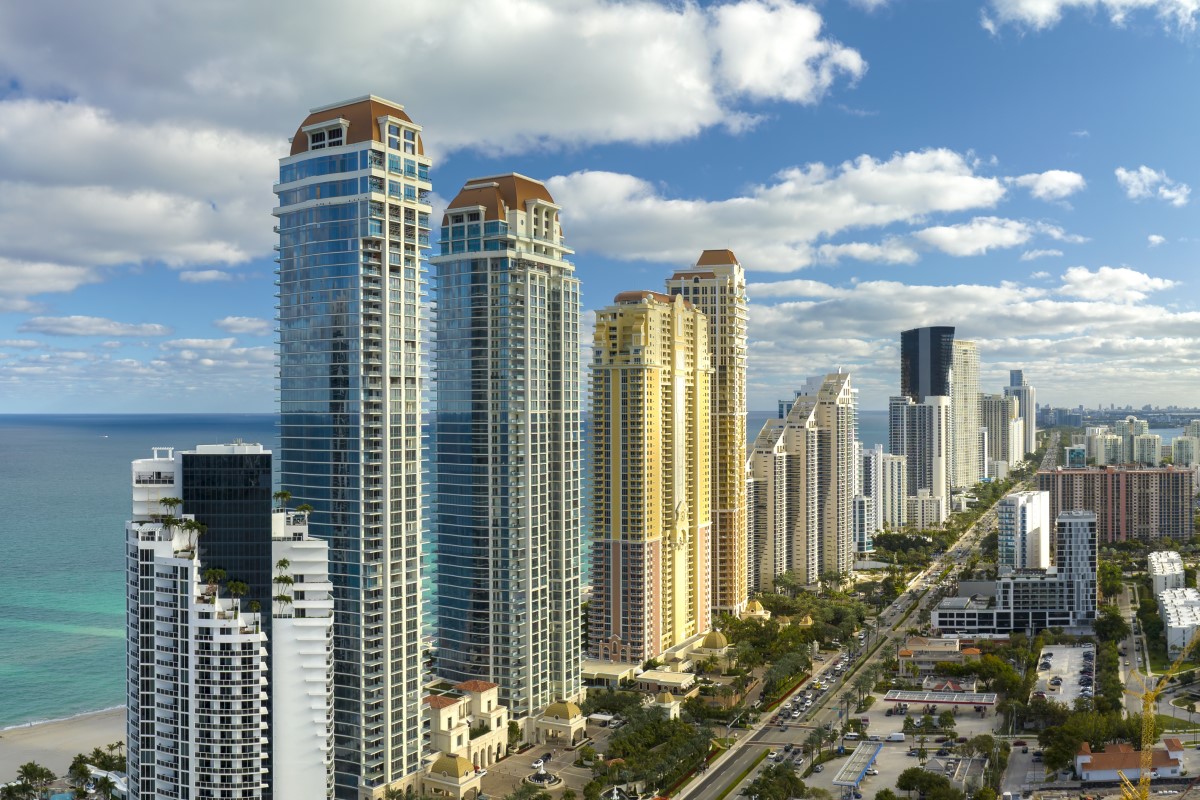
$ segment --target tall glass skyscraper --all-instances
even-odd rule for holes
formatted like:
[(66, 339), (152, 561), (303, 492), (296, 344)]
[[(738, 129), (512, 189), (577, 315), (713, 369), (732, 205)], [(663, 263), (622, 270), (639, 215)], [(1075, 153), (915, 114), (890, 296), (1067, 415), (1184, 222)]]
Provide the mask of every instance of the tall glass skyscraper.
[(424, 320), (421, 300), (430, 224), (430, 161), (424, 154), (420, 128), (397, 104), (370, 96), (314, 109), (294, 133), (290, 155), (281, 160), (277, 197), (281, 429), (281, 483), (297, 503), (312, 504), (311, 533), (328, 541), (335, 600), (335, 797), (381, 796), (384, 786), (406, 784), (421, 768), (423, 668), (421, 654), (421, 420)]
[(435, 340), (437, 393), (433, 446), (437, 483), (433, 512), (438, 568), (437, 675), (456, 681), (480, 679), (499, 684), (501, 700), (517, 718), (535, 714), (557, 700), (577, 700), (581, 690), (580, 594), (581, 466), (579, 313), (580, 291), (562, 234), (558, 208), (543, 183), (514, 173), (469, 181), (447, 208), (441, 229), (440, 254), (432, 259), (436, 269), (437, 331)]
[(912, 398), (916, 403), (920, 403), (930, 396), (951, 397), (951, 371), (953, 363), (953, 347), (955, 328), (951, 326), (937, 326), (906, 330), (901, 333), (901, 395)]

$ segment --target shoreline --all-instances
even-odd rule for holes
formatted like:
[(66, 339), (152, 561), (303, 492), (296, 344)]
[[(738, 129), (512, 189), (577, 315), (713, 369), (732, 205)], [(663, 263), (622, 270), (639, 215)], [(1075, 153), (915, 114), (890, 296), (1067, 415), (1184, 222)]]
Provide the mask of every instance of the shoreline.
[(32, 760), (48, 768), (60, 777), (65, 775), (75, 754), (91, 752), (94, 747), (104, 748), (112, 742), (125, 740), (125, 705), (54, 720), (28, 722), (0, 730), (0, 783), (14, 780), (21, 765)]
[(44, 719), (29, 720), (0, 727), (0, 737), (10, 731), (25, 729), (42, 725), (64, 722), (99, 714), (125, 709), (126, 705), (122, 704), (94, 710), (80, 712), (69, 716)]

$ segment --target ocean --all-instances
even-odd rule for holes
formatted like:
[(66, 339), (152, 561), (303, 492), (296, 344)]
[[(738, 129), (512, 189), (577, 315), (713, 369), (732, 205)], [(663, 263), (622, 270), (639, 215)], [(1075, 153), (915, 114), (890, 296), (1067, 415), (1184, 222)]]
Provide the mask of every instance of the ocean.
[(28, 722), (62, 718), (124, 704), (125, 695), (124, 622), (124, 524), (131, 510), (131, 460), (150, 456), (152, 447), (191, 448), (200, 443), (229, 442), (239, 438), (277, 450), (276, 414), (253, 415), (0, 415), (0, 728)]

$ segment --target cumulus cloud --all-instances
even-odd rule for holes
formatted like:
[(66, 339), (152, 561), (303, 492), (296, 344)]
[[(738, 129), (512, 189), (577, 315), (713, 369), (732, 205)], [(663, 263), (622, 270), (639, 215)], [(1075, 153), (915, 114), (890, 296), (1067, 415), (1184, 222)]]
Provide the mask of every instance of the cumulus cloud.
[(1190, 194), (1190, 188), (1187, 184), (1173, 180), (1164, 173), (1143, 165), (1133, 170), (1118, 167), (1115, 171), (1116, 179), (1130, 199), (1139, 200), (1156, 196), (1160, 199), (1174, 206), (1179, 207), (1186, 205)]
[(747, 288), (750, 295), (752, 408), (767, 408), (773, 398), (784, 397), (807, 375), (840, 365), (848, 369), (863, 393), (863, 408), (882, 408), (897, 388), (898, 332), (911, 327), (935, 324), (955, 325), (958, 335), (980, 342), (982, 384), (985, 388), (1002, 386), (1009, 368), (1025, 367), (1049, 402), (1077, 402), (1088, 394), (1115, 398), (1112, 387), (1128, 385), (1131, 374), (1153, 380), (1156, 396), (1186, 399), (1200, 377), (1200, 312), (1181, 311), (1145, 302), (1149, 292), (1168, 287), (1172, 283), (1127, 269), (1071, 269), (1053, 289), (1010, 282), (909, 285), (896, 281), (864, 281), (841, 286), (821, 281), (796, 279), (754, 282)]
[(1050, 28), (1060, 22), (1065, 12), (1076, 9), (1091, 12), (1098, 12), (1108, 16), (1113, 24), (1123, 26), (1134, 12), (1143, 11), (1152, 12), (1165, 24), (1181, 30), (1194, 29), (1200, 10), (1200, 3), (1195, 0), (990, 0), (997, 21), (1017, 24), (1039, 30)]
[(205, 283), (229, 281), (232, 277), (228, 272), (210, 269), (210, 270), (183, 271), (179, 275), (180, 281), (191, 283)]
[(1163, 236), (1156, 234), (1151, 234), (1147, 236), (1148, 247), (1156, 247), (1162, 245), (1167, 240)]
[(1063, 251), (1056, 249), (1034, 249), (1023, 252), (1018, 260), (1025, 262), (1048, 257), (1060, 257), (1064, 255)]
[(1013, 184), (1029, 189), (1032, 196), (1038, 199), (1050, 201), (1056, 201), (1061, 200), (1085, 188), (1086, 182), (1081, 174), (1063, 170), (1049, 170), (1041, 173), (1032, 173), (1009, 179)]
[[(1059, 241), (1076, 242), (1084, 241), (1083, 237), (1066, 233), (1060, 227), (1041, 222), (1032, 222), (988, 216), (975, 218), (965, 223), (930, 227), (913, 233), (914, 237), (948, 254), (956, 256), (974, 256), (983, 254), (993, 249), (1010, 248), (1025, 244), (1035, 235), (1042, 234)], [(1045, 256), (1059, 251), (1029, 251)]]
[(1051, 277), (1051, 273), (1044, 271), (1036, 271), (1030, 275), (1030, 279), (1040, 280), (1045, 279)]
[[(154, 123), (161, 119), (200, 119), (281, 139), (280, 120), (300, 121), (312, 97), (323, 103), (363, 94), (362, 75), (372, 75), (372, 91), (401, 103), (431, 132), (428, 147), (441, 153), (466, 147), (511, 151), (542, 145), (672, 141), (721, 124), (740, 128), (748, 122), (747, 102), (765, 99), (804, 103), (818, 102), (838, 81), (853, 81), (867, 68), (859, 52), (826, 36), (819, 13), (795, 0), (737, 0), (717, 5), (599, 0), (482, 0), (467, 4), (430, 0), (406, 0), (403, 15), (381, 14), (371, 5), (352, 1), (337, 14), (319, 13), (302, 1), (291, 15), (276, 15), (249, 4), (223, 2), (217, 14), (209, 4), (162, 5), (142, 17), (137, 30), (121, 22), (142, 9), (134, 0), (115, 0), (101, 9), (87, 5), (72, 9), (72, 25), (64, 26), (56, 4), (9, 4), (0, 10), (0, 52), (15, 81), (32, 93), (85, 97), (122, 118)], [(319, 40), (355, 44), (326, 59), (295, 43)], [(515, 60), (521, 63), (556, 65), (528, 80), (514, 80)], [(478, 125), (478, 109), (488, 106), (488, 126)], [(380, 53), (386, 53), (389, 70), (379, 71)], [(263, 39), (265, 26), (276, 35)]]
[[(712, 230), (720, 230), (725, 242), (749, 269), (784, 272), (806, 267), (820, 256), (813, 249), (818, 240), (851, 229), (915, 222), (930, 214), (990, 207), (1001, 199), (1006, 191), (999, 179), (977, 174), (962, 155), (944, 148), (894, 154), (885, 161), (864, 155), (836, 166), (815, 163), (781, 170), (769, 183), (753, 186), (743, 195), (719, 200), (667, 197), (648, 181), (626, 174), (588, 170), (551, 178), (547, 183), (557, 202), (562, 204), (575, 246), (619, 259), (686, 262), (711, 244)], [(906, 263), (911, 257), (901, 244), (831, 246), (827, 257), (851, 256)]]
[(213, 322), (214, 326), (221, 330), (237, 335), (245, 334), (254, 335), (265, 335), (271, 331), (271, 322), (262, 318), (238, 316), (228, 316)]
[(917, 251), (897, 238), (890, 238), (879, 244), (856, 242), (837, 244), (823, 244), (816, 250), (820, 261), (835, 264), (843, 258), (849, 258), (861, 261), (895, 264), (911, 264), (916, 262), (919, 258)]
[(1087, 300), (1107, 300), (1120, 303), (1142, 302), (1151, 292), (1166, 290), (1176, 285), (1175, 281), (1151, 276), (1128, 268), (1102, 266), (1094, 272), (1082, 266), (1068, 268), (1062, 277), (1063, 284), (1058, 291), (1062, 294)]
[(151, 337), (169, 335), (170, 329), (166, 326), (155, 323), (126, 323), (100, 317), (75, 315), (62, 317), (33, 317), (23, 322), (18, 328), (22, 332), (61, 336)]

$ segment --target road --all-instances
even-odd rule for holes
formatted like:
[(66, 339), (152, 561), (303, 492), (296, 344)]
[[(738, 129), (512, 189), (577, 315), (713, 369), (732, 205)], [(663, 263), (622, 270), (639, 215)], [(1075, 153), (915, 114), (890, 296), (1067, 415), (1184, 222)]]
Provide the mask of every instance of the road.
[[(801, 724), (772, 725), (765, 721), (743, 736), (717, 764), (678, 793), (678, 800), (714, 800), (734, 778), (750, 766), (764, 749), (778, 749), (788, 743), (801, 746), (813, 728), (837, 723), (846, 713), (841, 708), (841, 694), (861, 670), (885, 659), (891, 651), (889, 644), (903, 639), (909, 626), (917, 626), (921, 611), (933, 604), (937, 579), (947, 567), (962, 567), (985, 534), (996, 527), (996, 512), (994, 507), (983, 514), (960, 538), (953, 547), (910, 581), (906, 591), (877, 617), (867, 622), (876, 632), (865, 648), (874, 648), (867, 657), (856, 662), (851, 671), (835, 681), (814, 705)], [(819, 668), (826, 671), (837, 658), (831, 656)], [(905, 613), (915, 602), (919, 605), (905, 620)], [(1052, 462), (1053, 446), (1047, 452)]]

